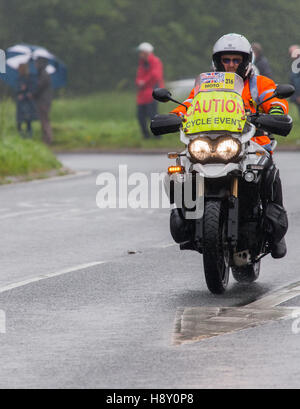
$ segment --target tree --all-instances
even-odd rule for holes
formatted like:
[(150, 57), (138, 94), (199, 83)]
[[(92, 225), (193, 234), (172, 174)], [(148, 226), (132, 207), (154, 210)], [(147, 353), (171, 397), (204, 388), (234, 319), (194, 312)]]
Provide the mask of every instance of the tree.
[(28, 0), (24, 2), (20, 0), (0, 0), (0, 34), (3, 48), (22, 42), (44, 46), (66, 63), (69, 71), (69, 89), (75, 92), (90, 92), (124, 86), (134, 87), (134, 79), (137, 63), (137, 55), (135, 48), (141, 41), (150, 41), (155, 47), (155, 52), (164, 62), (166, 80), (197, 76), (199, 72), (211, 69), (211, 52), (214, 42), (222, 35), (229, 32), (237, 32), (243, 34), (251, 41), (257, 41), (261, 43), (270, 62), (277, 81), (286, 81), (290, 63), (288, 59), (287, 51), (290, 44), (297, 42), (300, 4), (297, 0), (286, 2), (278, 0), (266, 0), (262, 2), (255, 0), (248, 0), (247, 4), (236, 0), (217, 1), (191, 0), (152, 0), (150, 4), (148, 0), (59, 0)]

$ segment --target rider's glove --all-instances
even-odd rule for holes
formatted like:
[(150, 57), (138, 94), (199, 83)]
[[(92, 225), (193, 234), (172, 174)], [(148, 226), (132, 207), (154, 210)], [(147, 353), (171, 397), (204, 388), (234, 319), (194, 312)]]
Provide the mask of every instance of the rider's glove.
[(284, 111), (282, 107), (280, 106), (275, 106), (271, 108), (269, 112), (270, 115), (284, 115)]

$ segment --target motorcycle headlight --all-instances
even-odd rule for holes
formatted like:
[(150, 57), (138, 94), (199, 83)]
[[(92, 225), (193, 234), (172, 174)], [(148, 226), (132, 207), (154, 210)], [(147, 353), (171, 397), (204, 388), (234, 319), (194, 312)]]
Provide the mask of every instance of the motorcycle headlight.
[(236, 140), (232, 138), (227, 138), (229, 139), (222, 140), (219, 142), (216, 148), (216, 154), (222, 159), (226, 161), (230, 160), (231, 159), (237, 155), (240, 149), (240, 145)]
[(235, 138), (229, 136), (227, 137), (221, 136), (215, 139), (211, 139), (207, 137), (199, 137), (191, 141), (188, 146), (189, 152), (192, 158), (197, 161), (204, 163), (227, 163), (231, 161), (237, 159), (241, 151), (241, 144), (239, 140)]
[(203, 161), (207, 160), (211, 155), (211, 150), (210, 143), (206, 140), (196, 139), (189, 143), (189, 151), (192, 157), (194, 157), (196, 160)]

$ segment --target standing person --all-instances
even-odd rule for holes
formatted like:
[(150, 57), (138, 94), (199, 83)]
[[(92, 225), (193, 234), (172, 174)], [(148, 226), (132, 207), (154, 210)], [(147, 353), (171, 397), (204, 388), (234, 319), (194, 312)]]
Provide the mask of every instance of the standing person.
[(256, 66), (259, 71), (259, 74), (268, 77), (272, 79), (272, 71), (270, 67), (269, 63), (267, 59), (263, 54), (263, 50), (261, 44), (256, 42), (252, 44), (252, 49), (255, 57), (254, 61), (254, 65)]
[(43, 135), (43, 139), (46, 144), (51, 144), (53, 138), (52, 134), (52, 130), (49, 118), (50, 111), (52, 99), (52, 88), (50, 75), (47, 73), (46, 68), (48, 64), (48, 59), (43, 57), (39, 57), (36, 61), (36, 66), (38, 73), (37, 86), (33, 94), (34, 100), (36, 104), (38, 114), (41, 124)]
[[(25, 137), (32, 138), (32, 129), (31, 122), (37, 119), (36, 107), (34, 103), (32, 93), (33, 95), (34, 85), (33, 76), (29, 72), (29, 68), (28, 64), (20, 64), (18, 68), (18, 72), (17, 93), (16, 97), (17, 99), (17, 126), (18, 130), (22, 137), (27, 138)], [(27, 127), (25, 133), (22, 129), (22, 126), (25, 121)]]
[(293, 61), (291, 70), (290, 75), (290, 82), (295, 88), (295, 93), (292, 95), (291, 100), (296, 104), (298, 108), (299, 114), (300, 116), (300, 57), (300, 46), (298, 45), (291, 45), (289, 49), (289, 54), (291, 58)]
[(157, 113), (157, 102), (152, 97), (153, 89), (162, 87), (164, 86), (163, 75), (163, 66), (161, 60), (153, 54), (154, 47), (150, 44), (145, 42), (138, 45), (139, 57), (139, 61), (136, 79), (136, 84), (138, 89), (137, 96), (137, 113), (138, 119), (144, 138), (149, 140), (150, 135), (147, 122), (153, 118)]

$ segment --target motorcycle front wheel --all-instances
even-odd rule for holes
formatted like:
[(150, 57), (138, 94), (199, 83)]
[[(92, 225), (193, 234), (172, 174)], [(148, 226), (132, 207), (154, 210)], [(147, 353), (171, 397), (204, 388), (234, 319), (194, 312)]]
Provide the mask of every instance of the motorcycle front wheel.
[(226, 243), (227, 213), (223, 203), (221, 201), (213, 200), (208, 200), (205, 204), (203, 219), (203, 260), (206, 283), (209, 290), (215, 294), (222, 294), (225, 290), (228, 284), (229, 278), (229, 252)]

